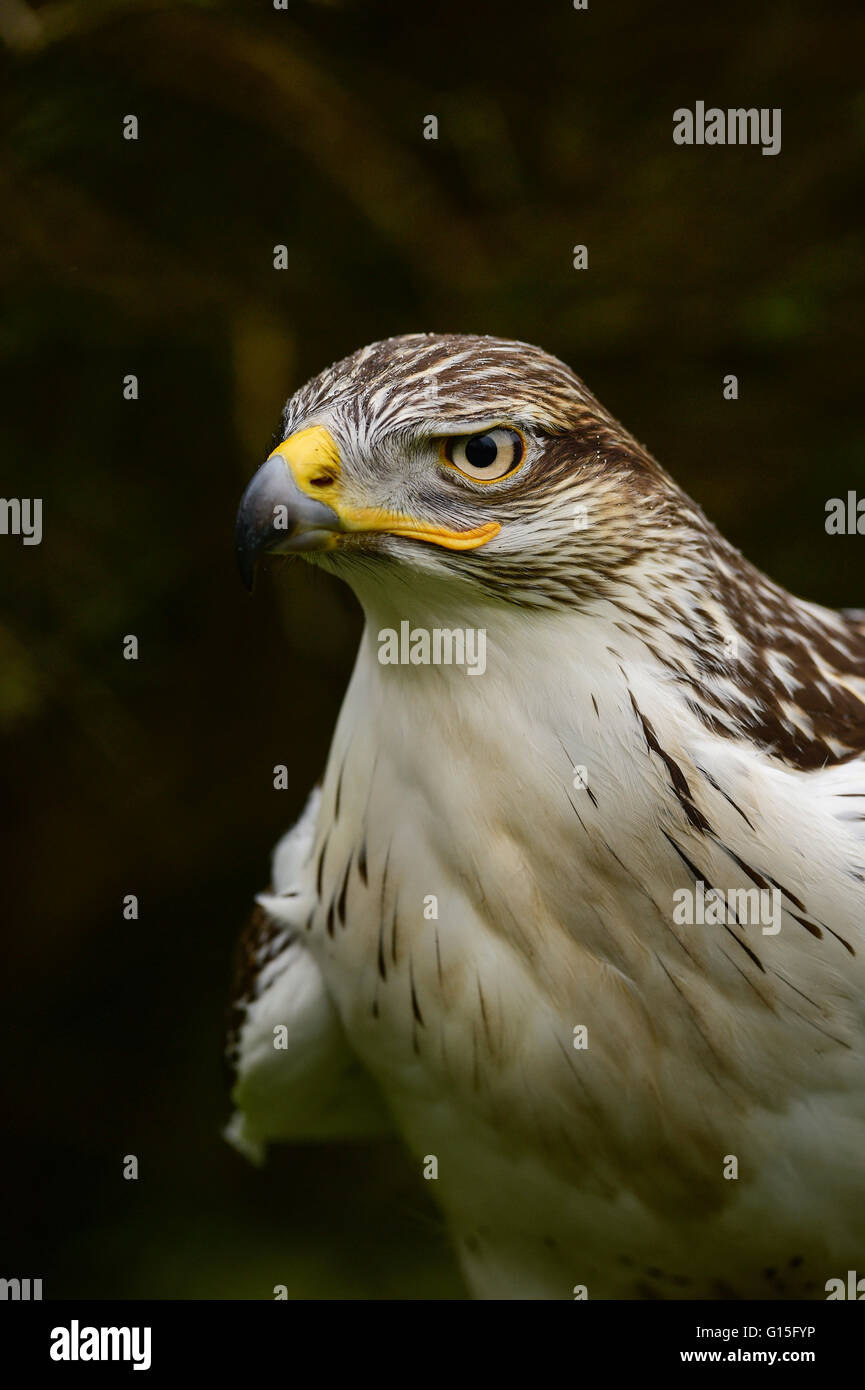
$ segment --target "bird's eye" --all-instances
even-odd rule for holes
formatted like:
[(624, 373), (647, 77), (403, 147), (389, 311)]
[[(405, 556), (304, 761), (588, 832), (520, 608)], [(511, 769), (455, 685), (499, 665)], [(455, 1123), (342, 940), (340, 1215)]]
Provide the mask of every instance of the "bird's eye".
[(497, 428), (486, 432), (448, 439), (445, 443), (445, 456), (450, 463), (470, 478), (488, 482), (499, 480), (516, 469), (522, 461), (525, 450), (524, 442), (520, 434), (513, 430), (505, 428)]

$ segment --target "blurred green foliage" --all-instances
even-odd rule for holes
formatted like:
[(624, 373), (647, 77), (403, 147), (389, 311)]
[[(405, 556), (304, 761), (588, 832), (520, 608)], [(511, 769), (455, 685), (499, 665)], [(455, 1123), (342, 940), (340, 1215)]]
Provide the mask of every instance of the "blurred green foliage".
[[(245, 480), (266, 454), (283, 399), (313, 372), (369, 340), (409, 330), (481, 331), (535, 341), (567, 360), (749, 555), (792, 589), (832, 605), (864, 603), (862, 539), (825, 536), (824, 500), (865, 484), (862, 396), (865, 95), (862, 9), (799, 3), (569, 6), (346, 3), (173, 3), (169, 0), (7, 0), (0, 22), (3, 66), (0, 243), (3, 495), (44, 497), (43, 545), (0, 539), (0, 724), (5, 827), (7, 1115), (3, 1273), (44, 1277), (47, 1296), (268, 1297), (279, 1282), (295, 1297), (462, 1297), (462, 1288), (419, 1177), (395, 1145), (287, 1150), (261, 1173), (248, 1169), (218, 1138), (228, 1109), (220, 1075), (221, 1027), (233, 937), (267, 871), (267, 854), (319, 774), (357, 640), (358, 613), (340, 586), (295, 564), (273, 571), (250, 603), (234, 575), (231, 546), (234, 509)], [(671, 112), (695, 101), (783, 108), (783, 150), (674, 147)], [(291, 795), (271, 790), (270, 769), (282, 761), (296, 774)], [(121, 1181), (123, 1154), (139, 1155), (140, 1182)], [(121, 660), (122, 635), (139, 635), (141, 660)], [(123, 922), (121, 898), (136, 892), (141, 921)], [(724, 402), (721, 380), (737, 373), (741, 399)], [(123, 401), (122, 378), (137, 373), (141, 399)], [(572, 270), (574, 244), (589, 246), (589, 271)], [(289, 270), (273, 271), (275, 244), (289, 246)], [(439, 140), (421, 138), (425, 115), (439, 116)], [(122, 119), (138, 116), (139, 140), (122, 140)]]

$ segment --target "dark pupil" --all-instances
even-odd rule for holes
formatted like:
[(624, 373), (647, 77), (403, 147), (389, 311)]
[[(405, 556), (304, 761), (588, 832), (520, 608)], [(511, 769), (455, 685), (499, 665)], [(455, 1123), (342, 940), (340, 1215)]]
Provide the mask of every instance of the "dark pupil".
[(472, 437), (467, 442), (465, 448), (465, 456), (467, 460), (474, 468), (485, 468), (491, 466), (496, 460), (498, 452), (498, 446), (491, 433)]

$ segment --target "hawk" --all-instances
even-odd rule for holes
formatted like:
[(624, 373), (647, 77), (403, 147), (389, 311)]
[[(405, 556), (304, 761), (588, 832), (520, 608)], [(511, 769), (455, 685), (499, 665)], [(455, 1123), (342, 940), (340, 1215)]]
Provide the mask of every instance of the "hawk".
[(394, 1128), (429, 1172), (469, 1288), (478, 1298), (825, 1298), (825, 1285), (865, 1260), (865, 614), (837, 613), (793, 597), (748, 563), (566, 365), (533, 346), (484, 336), (400, 336), (364, 348), (315, 377), (287, 401), (278, 444), (244, 492), (237, 521), (238, 559), (248, 582), (263, 551), (298, 554), (349, 583), (366, 615), (363, 635), (322, 781), (273, 858), (273, 879), (242, 942), (232, 1052), (237, 1074), (229, 1139), (253, 1158), (270, 1142), (363, 1135)]

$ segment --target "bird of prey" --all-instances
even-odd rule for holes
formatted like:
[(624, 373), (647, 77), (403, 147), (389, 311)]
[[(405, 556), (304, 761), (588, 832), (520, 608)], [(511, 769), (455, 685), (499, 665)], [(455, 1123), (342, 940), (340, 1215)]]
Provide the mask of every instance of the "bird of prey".
[(254, 1157), (270, 1142), (399, 1132), (442, 1208), (468, 1287), (476, 1297), (509, 1299), (826, 1297), (828, 1281), (865, 1273), (865, 614), (834, 612), (791, 596), (747, 562), (567, 366), (534, 346), (483, 336), (416, 334), (372, 344), (326, 370), (288, 400), (277, 445), (244, 492), (237, 523), (238, 559), (248, 581), (262, 552), (295, 553), (347, 581), (361, 603), (366, 623), (323, 777), (299, 823), (276, 847), (272, 880), (243, 939), (232, 1051), (237, 1076), (229, 1138)]

